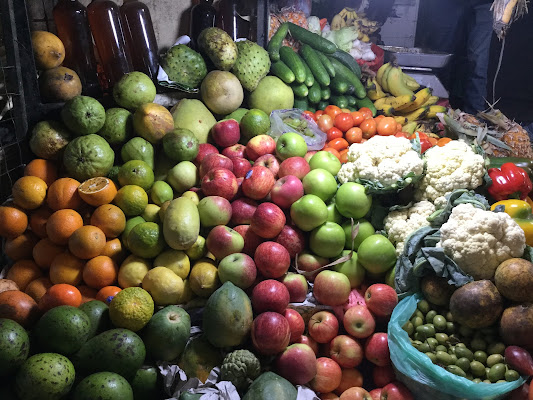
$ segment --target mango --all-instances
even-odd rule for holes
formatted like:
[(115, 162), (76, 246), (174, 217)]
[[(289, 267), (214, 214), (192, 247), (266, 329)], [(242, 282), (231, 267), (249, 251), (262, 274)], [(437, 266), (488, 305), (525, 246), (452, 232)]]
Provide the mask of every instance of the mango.
[(204, 104), (202, 101), (195, 99), (182, 99), (170, 110), (173, 117), (175, 128), (179, 128), (188, 129), (194, 133), (200, 144), (207, 143), (208, 136), (211, 129), (217, 122), (214, 116)]
[(198, 237), (200, 229), (200, 221), (198, 209), (194, 202), (187, 198), (183, 197), (179, 197), (171, 201), (164, 214), (163, 223), (163, 232), (166, 243), (172, 248), (178, 250), (186, 250), (192, 246), (196, 241)]

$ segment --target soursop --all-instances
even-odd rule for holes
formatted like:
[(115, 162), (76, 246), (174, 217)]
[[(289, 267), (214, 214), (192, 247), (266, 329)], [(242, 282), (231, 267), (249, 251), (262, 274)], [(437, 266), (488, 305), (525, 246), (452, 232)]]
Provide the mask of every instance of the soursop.
[(232, 72), (239, 80), (244, 88), (249, 91), (255, 90), (261, 79), (266, 76), (270, 69), (271, 64), (269, 56), (266, 50), (254, 42), (247, 40), (243, 41), (237, 42), (238, 53), (238, 57), (233, 67)]
[(169, 80), (190, 88), (197, 88), (207, 74), (207, 68), (204, 60), (200, 54), (187, 46), (182, 44), (171, 47), (163, 58), (161, 65), (165, 72), (167, 73)]
[(198, 38), (198, 44), (200, 51), (210, 59), (217, 69), (227, 71), (231, 70), (237, 59), (238, 55), (237, 46), (230, 36), (223, 30), (215, 27), (203, 29)]

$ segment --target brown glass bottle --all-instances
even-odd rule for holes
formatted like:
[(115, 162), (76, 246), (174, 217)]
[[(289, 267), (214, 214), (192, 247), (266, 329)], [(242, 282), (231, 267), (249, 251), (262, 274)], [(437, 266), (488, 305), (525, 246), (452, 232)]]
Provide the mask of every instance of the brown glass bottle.
[(94, 97), (100, 95), (101, 89), (98, 81), (96, 60), (94, 55), (92, 38), (87, 15), (87, 9), (77, 0), (59, 0), (53, 10), (53, 16), (56, 26), (58, 35), (65, 47), (65, 57), (63, 65), (76, 71), (80, 78), (82, 85), (82, 93)]
[(131, 57), (134, 70), (143, 72), (153, 79), (157, 77), (158, 61), (158, 48), (149, 9), (145, 4), (137, 0), (125, 0), (120, 9), (124, 34), (126, 42), (128, 46)]
[(112, 0), (93, 0), (87, 8), (90, 27), (98, 53), (100, 62), (103, 68), (106, 80), (111, 88), (126, 73), (133, 71), (130, 55), (125, 41), (118, 7)]
[(191, 12), (190, 25), (190, 29), (191, 47), (196, 48), (196, 42), (199, 35), (201, 31), (207, 28), (215, 26), (216, 11), (212, 4), (214, 2), (211, 0), (200, 0), (199, 3), (192, 7)]

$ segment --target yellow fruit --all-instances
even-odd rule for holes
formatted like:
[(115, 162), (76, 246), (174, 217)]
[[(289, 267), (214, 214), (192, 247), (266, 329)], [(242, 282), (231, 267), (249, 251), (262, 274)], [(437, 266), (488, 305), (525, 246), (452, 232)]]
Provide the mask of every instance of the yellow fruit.
[(152, 222), (159, 223), (160, 221), (159, 212), (161, 207), (155, 204), (148, 204), (145, 209), (141, 215), (145, 220), (147, 222)]
[(178, 303), (184, 291), (184, 284), (182, 279), (168, 268), (164, 267), (155, 267), (146, 274), (142, 282), (143, 288), (150, 293), (156, 305), (160, 306)]
[(194, 292), (193, 292), (191, 288), (189, 279), (185, 279), (184, 282), (184, 289), (182, 294), (178, 302), (178, 304), (186, 304), (190, 301), (196, 296)]
[(40, 178), (33, 176), (25, 176), (18, 179), (14, 184), (12, 190), (13, 201), (15, 205), (27, 210), (32, 210), (41, 206), (45, 200), (47, 189), (48, 188), (45, 182)]
[(148, 203), (148, 197), (144, 189), (139, 186), (135, 185), (127, 185), (120, 188), (117, 193), (114, 199), (114, 203), (120, 208), (121, 208), (125, 215), (129, 217), (139, 215), (143, 212), (146, 207)]
[(193, 191), (187, 191), (183, 193), (181, 197), (187, 197), (197, 205), (199, 204), (199, 197), (197, 193)]
[(65, 57), (65, 49), (61, 40), (55, 34), (45, 31), (34, 31), (32, 34), (32, 45), (37, 68), (46, 70), (57, 67), (62, 64)]
[(201, 297), (208, 298), (220, 285), (220, 281), (218, 277), (218, 269), (210, 259), (203, 259), (194, 264), (189, 276), (189, 279), (192, 291), (197, 295)]
[(138, 287), (129, 287), (117, 293), (109, 305), (109, 314), (112, 324), (119, 328), (125, 328), (135, 332), (143, 328), (148, 323), (154, 312), (154, 301), (147, 291)]
[(94, 177), (83, 182), (78, 188), (79, 195), (85, 202), (93, 206), (97, 207), (102, 205), (111, 203), (116, 195), (117, 191), (116, 185), (114, 183), (111, 179), (104, 177)]
[(133, 117), (133, 125), (135, 132), (146, 140), (153, 144), (158, 143), (166, 134), (174, 129), (174, 121), (171, 113), (164, 106), (154, 103), (145, 103), (136, 110)]
[(186, 253), (190, 260), (196, 261), (206, 256), (207, 254), (207, 250), (206, 241), (204, 237), (199, 235), (196, 241), (190, 248), (186, 250)]
[(156, 257), (153, 264), (154, 267), (165, 267), (169, 269), (181, 278), (184, 279), (188, 277), (190, 270), (190, 261), (188, 256), (182, 251), (171, 249), (165, 251)]
[(130, 255), (124, 260), (119, 269), (118, 276), (118, 283), (121, 288), (136, 287), (140, 286), (145, 276), (151, 267), (150, 263), (148, 260), (132, 255)]

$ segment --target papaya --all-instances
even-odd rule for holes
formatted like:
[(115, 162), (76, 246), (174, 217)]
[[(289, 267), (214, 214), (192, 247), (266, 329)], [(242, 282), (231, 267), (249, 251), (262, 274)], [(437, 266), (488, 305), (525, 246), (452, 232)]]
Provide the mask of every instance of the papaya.
[(297, 390), (289, 381), (278, 375), (272, 372), (268, 371), (259, 376), (250, 386), (247, 392), (241, 400), (277, 400), (281, 399), (286, 400), (296, 400), (297, 396)]
[(205, 382), (213, 368), (222, 364), (223, 360), (221, 352), (210, 343), (207, 340), (204, 336), (198, 336), (190, 341), (181, 355), (178, 364), (181, 369), (186, 373), (188, 378), (197, 377), (200, 381)]
[(163, 232), (166, 243), (172, 248), (176, 250), (186, 250), (192, 246), (196, 241), (198, 237), (200, 229), (200, 222), (199, 213), (197, 207), (192, 200), (184, 197), (180, 197), (171, 201), (165, 213), (163, 221)]
[(253, 314), (250, 299), (244, 291), (229, 281), (227, 281), (209, 297), (203, 312), (203, 330), (208, 341), (216, 347), (230, 347), (237, 346), (243, 343), (250, 332), (253, 320)]

